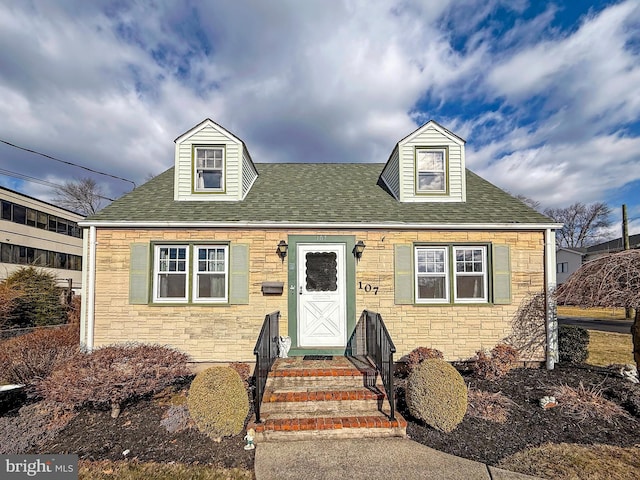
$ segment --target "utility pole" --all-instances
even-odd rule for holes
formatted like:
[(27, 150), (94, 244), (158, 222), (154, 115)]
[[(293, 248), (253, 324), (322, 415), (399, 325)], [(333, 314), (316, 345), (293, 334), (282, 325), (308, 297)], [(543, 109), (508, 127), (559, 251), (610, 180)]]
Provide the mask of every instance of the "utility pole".
[[(630, 248), (628, 229), (627, 207), (625, 203), (622, 206), (622, 230), (623, 250), (629, 250)], [(625, 309), (625, 319), (631, 319), (633, 313), (631, 308), (627, 306)]]

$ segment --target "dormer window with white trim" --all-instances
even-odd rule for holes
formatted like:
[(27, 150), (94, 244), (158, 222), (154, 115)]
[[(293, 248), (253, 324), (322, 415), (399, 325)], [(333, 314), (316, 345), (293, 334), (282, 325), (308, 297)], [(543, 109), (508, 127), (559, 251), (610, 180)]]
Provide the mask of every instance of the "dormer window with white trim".
[(447, 193), (448, 188), (447, 173), (448, 153), (446, 147), (432, 148), (428, 148), (416, 147), (416, 193), (425, 193), (427, 194), (434, 193), (438, 194)]
[(224, 164), (225, 150), (223, 146), (194, 146), (194, 153), (195, 164), (194, 171), (194, 191), (197, 192), (224, 192)]

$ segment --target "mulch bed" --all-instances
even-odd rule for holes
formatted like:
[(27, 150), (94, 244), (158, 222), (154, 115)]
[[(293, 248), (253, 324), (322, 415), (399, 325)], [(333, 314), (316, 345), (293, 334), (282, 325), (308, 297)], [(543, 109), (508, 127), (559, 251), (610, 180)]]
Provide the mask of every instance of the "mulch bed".
[[(640, 412), (637, 408), (640, 397), (640, 386), (617, 377), (611, 370), (599, 367), (556, 365), (555, 370), (521, 368), (513, 370), (503, 378), (495, 381), (479, 381), (465, 374), (465, 379), (473, 388), (493, 393), (500, 392), (516, 404), (511, 408), (507, 421), (503, 424), (466, 416), (461, 424), (451, 433), (442, 433), (411, 417), (404, 401), (404, 388), (401, 380), (398, 388), (399, 410), (408, 421), (407, 433), (411, 439), (428, 446), (451, 454), (493, 465), (497, 464), (501, 459), (518, 451), (548, 443), (606, 444), (623, 447), (640, 445)], [(547, 410), (540, 407), (538, 399), (551, 394), (552, 388), (564, 385), (576, 388), (582, 383), (586, 387), (596, 387), (601, 390), (603, 396), (633, 412), (629, 417), (619, 417), (611, 423), (601, 418), (583, 420), (572, 418), (560, 406)], [(627, 401), (635, 393), (636, 406)]]
[[(408, 421), (407, 435), (413, 440), (442, 451), (493, 465), (512, 453), (549, 442), (558, 443), (562, 442), (590, 444), (601, 443), (619, 446), (640, 445), (640, 413), (627, 398), (640, 398), (640, 387), (615, 376), (612, 371), (597, 367), (559, 365), (552, 371), (541, 369), (517, 369), (498, 381), (479, 381), (465, 375), (465, 380), (477, 389), (492, 392), (500, 392), (515, 403), (506, 422), (502, 424), (466, 416), (461, 424), (451, 433), (441, 433), (411, 417), (405, 406), (403, 380), (398, 379), (398, 409)], [(210, 464), (222, 467), (253, 469), (254, 451), (244, 451), (243, 433), (216, 443), (193, 428), (170, 434), (160, 423), (169, 406), (159, 398), (147, 398), (125, 407), (118, 418), (112, 419), (109, 411), (84, 409), (51, 439), (34, 447), (31, 453), (74, 453), (87, 460), (113, 460), (134, 459), (146, 461)], [(612, 423), (601, 419), (581, 421), (567, 415), (560, 406), (544, 411), (537, 402), (540, 398), (549, 394), (552, 388), (560, 385), (579, 386), (581, 381), (587, 387), (598, 386), (606, 397), (634, 412), (634, 416), (619, 418)]]

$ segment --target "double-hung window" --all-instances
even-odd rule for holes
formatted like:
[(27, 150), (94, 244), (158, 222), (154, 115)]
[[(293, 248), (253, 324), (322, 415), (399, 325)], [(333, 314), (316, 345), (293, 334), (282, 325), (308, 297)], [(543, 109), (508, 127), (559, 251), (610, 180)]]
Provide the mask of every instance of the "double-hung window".
[(471, 247), (465, 246), (454, 246), (453, 251), (455, 266), (454, 297), (456, 302), (487, 302), (487, 262), (486, 257), (487, 249), (483, 246), (475, 246)]
[(187, 289), (188, 279), (188, 268), (189, 260), (188, 253), (189, 249), (187, 245), (159, 245), (155, 247), (154, 274), (154, 301), (159, 302), (184, 302), (188, 301)]
[(451, 303), (451, 297), (454, 303), (483, 303), (488, 302), (488, 281), (487, 246), (415, 246), (415, 302), (420, 303)]
[(194, 176), (194, 190), (199, 192), (206, 191), (224, 191), (224, 147), (220, 146), (202, 146), (198, 147), (194, 147), (195, 167)]
[(449, 303), (448, 272), (448, 256), (446, 247), (417, 247), (415, 252), (416, 278), (416, 297), (418, 302), (431, 303)]
[(228, 288), (229, 246), (225, 244), (221, 245), (185, 244), (183, 245), (155, 245), (154, 254), (153, 301), (159, 303), (193, 302), (198, 303), (223, 303), (228, 302)]
[(227, 293), (228, 257), (228, 246), (224, 245), (204, 245), (200, 246), (195, 246), (194, 279), (194, 293), (193, 300), (196, 302), (226, 302), (228, 297)]
[(447, 167), (447, 148), (416, 148), (416, 193), (446, 193), (447, 189), (446, 167)]

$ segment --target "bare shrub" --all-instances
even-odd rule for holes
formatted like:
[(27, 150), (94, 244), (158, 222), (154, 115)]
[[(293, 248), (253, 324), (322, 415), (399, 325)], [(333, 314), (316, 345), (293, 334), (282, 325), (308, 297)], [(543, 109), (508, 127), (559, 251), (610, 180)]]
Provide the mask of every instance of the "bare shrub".
[(510, 409), (517, 405), (514, 402), (500, 392), (496, 393), (492, 393), (475, 389), (470, 387), (468, 390), (468, 405), (467, 416), (486, 420), (502, 424), (506, 422)]
[(493, 348), (490, 352), (482, 351), (478, 351), (474, 362), (472, 368), (475, 376), (480, 379), (494, 380), (503, 377), (511, 370), (517, 367), (519, 356), (518, 352), (511, 346), (504, 344), (499, 344)]
[(80, 295), (74, 295), (71, 300), (71, 301), (68, 305), (68, 312), (67, 310), (68, 322), (70, 324), (80, 324), (80, 318), (81, 306), (82, 300)]
[(616, 417), (624, 416), (628, 416), (627, 412), (620, 406), (606, 399), (602, 395), (602, 390), (596, 386), (590, 388), (585, 387), (581, 381), (577, 388), (573, 388), (566, 385), (562, 385), (553, 389), (553, 394), (556, 398), (560, 407), (570, 416), (582, 421), (592, 419), (601, 418), (611, 423)]
[(120, 344), (101, 348), (89, 353), (79, 353), (54, 370), (48, 378), (39, 384), (38, 391), (45, 399), (77, 407), (88, 405), (100, 407), (110, 405), (112, 409), (112, 416), (117, 417), (124, 403), (160, 391), (182, 377), (191, 375), (186, 362), (190, 359), (186, 354), (164, 346), (143, 344)]
[(55, 328), (41, 328), (27, 334), (4, 341), (0, 350), (0, 369), (1, 375), (5, 381), (18, 384), (27, 384), (31, 393), (36, 384), (48, 376), (55, 367), (79, 352), (79, 326), (75, 325)]
[(228, 365), (237, 372), (242, 380), (246, 389), (249, 385), (250, 371), (250, 366), (246, 363), (237, 362), (233, 362)]
[(534, 293), (530, 293), (521, 303), (511, 322), (511, 332), (509, 336), (503, 340), (505, 343), (512, 346), (518, 350), (523, 358), (531, 358), (544, 351), (546, 344), (546, 295), (544, 290)]
[(0, 429), (3, 433), (0, 437), (0, 454), (5, 455), (22, 454), (56, 436), (76, 415), (63, 405), (45, 402), (39, 402), (22, 407), (19, 411), (19, 415), (14, 417), (8, 416), (0, 418)]
[(408, 354), (406, 364), (408, 373), (411, 373), (415, 367), (423, 361), (429, 359), (444, 359), (443, 353), (439, 350), (426, 347), (417, 347)]

